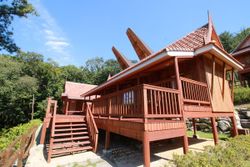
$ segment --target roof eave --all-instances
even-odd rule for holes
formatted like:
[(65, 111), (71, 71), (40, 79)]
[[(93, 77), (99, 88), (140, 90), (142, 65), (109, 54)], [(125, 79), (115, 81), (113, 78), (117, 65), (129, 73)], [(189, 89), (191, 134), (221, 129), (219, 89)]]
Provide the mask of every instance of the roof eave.
[(87, 96), (94, 95), (92, 94), (98, 91), (99, 91), (107, 86), (108, 86), (126, 77), (134, 74), (139, 71), (144, 69), (156, 62), (165, 60), (168, 58), (177, 56), (182, 57), (190, 57), (194, 56), (194, 52), (190, 51), (186, 52), (185, 51), (181, 52), (177, 51), (169, 51), (166, 49), (163, 49), (155, 54), (154, 54), (147, 58), (149, 59), (144, 59), (131, 67), (119, 73), (108, 81), (107, 81), (99, 86), (81, 95), (82, 97)]
[(212, 53), (219, 58), (231, 65), (234, 69), (238, 70), (242, 70), (243, 68), (243, 64), (242, 64), (227, 53), (221, 49), (217, 46), (212, 43), (209, 44), (195, 50), (194, 54), (197, 55), (199, 55), (203, 53), (210, 52)]

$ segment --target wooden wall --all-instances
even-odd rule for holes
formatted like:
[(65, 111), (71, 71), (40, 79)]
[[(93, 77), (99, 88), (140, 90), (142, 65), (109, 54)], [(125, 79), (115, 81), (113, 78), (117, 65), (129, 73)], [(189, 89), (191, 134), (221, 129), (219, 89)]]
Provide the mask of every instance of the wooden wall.
[(224, 70), (222, 62), (218, 60), (215, 60), (215, 70), (214, 81), (212, 80), (212, 76), (213, 64), (212, 55), (207, 55), (207, 57), (204, 56), (203, 61), (204, 59), (205, 74), (209, 89), (210, 89), (211, 96), (211, 100), (213, 111), (214, 112), (233, 112), (234, 110), (233, 104), (231, 96), (231, 90), (229, 86), (229, 82), (226, 80), (225, 79), (224, 86), (224, 94), (223, 91), (223, 72)]

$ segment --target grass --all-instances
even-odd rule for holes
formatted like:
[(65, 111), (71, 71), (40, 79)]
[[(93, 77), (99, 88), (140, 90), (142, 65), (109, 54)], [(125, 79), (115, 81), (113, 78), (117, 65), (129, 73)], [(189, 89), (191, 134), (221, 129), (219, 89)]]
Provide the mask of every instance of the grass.
[[(200, 131), (197, 131), (198, 138), (213, 139), (213, 134), (211, 133), (204, 132)], [(218, 134), (220, 140), (228, 140), (228, 138), (231, 137), (227, 134)], [(187, 131), (187, 133), (188, 137), (192, 137), (193, 135), (193, 131)]]

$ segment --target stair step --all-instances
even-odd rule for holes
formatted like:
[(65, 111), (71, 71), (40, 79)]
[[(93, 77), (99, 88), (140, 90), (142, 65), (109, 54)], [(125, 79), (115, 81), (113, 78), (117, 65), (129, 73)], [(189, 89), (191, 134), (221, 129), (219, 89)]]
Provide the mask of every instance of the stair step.
[(84, 146), (84, 147), (70, 148), (66, 149), (68, 148), (64, 149), (52, 150), (52, 155), (59, 154), (69, 153), (73, 152), (77, 152), (87, 150), (85, 151), (90, 150), (92, 150), (92, 147), (90, 146)]
[(54, 134), (54, 137), (63, 136), (77, 135), (81, 135), (88, 134), (88, 132), (73, 132), (71, 133), (62, 133)]
[(55, 132), (59, 132), (70, 131), (74, 131), (83, 130), (87, 130), (87, 128), (85, 127), (83, 128), (74, 128), (60, 129), (55, 129)]
[(60, 127), (69, 127), (82, 126), (86, 126), (86, 123), (81, 123), (83, 124), (55, 124), (55, 128)]
[(82, 140), (86, 139), (84, 140), (89, 139), (89, 136), (84, 136), (82, 137), (78, 137), (66, 138), (54, 139), (54, 142), (61, 142), (75, 140)]
[(86, 145), (90, 144), (90, 141), (85, 141), (81, 142), (69, 142), (63, 143), (53, 144), (52, 148), (53, 147), (52, 149), (55, 149), (68, 147), (82, 145)]

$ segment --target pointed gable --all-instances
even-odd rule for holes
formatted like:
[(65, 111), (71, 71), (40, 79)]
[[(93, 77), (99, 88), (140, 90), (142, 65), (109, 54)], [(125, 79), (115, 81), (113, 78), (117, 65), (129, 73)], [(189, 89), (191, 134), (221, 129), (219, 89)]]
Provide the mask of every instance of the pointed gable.
[(131, 30), (133, 29), (128, 28), (127, 33), (127, 35), (134, 49), (140, 60), (141, 60), (147, 57), (153, 53), (153, 52), (138, 36)]
[(120, 65), (120, 66), (123, 70), (133, 65), (132, 64), (128, 59), (127, 61), (126, 57), (122, 54), (121, 55), (121, 51), (120, 53), (115, 47), (112, 47), (112, 50), (117, 59), (117, 60)]
[(235, 56), (240, 54), (243, 53), (250, 52), (250, 33), (235, 49), (232, 54)]
[(219, 37), (216, 32), (213, 24), (211, 16), (209, 14), (208, 19), (208, 23), (192, 32), (182, 38), (167, 46), (166, 49), (168, 51), (177, 51), (190, 52), (194, 51), (194, 50), (206, 45), (206, 44), (213, 43), (217, 46), (224, 50), (224, 49)]

